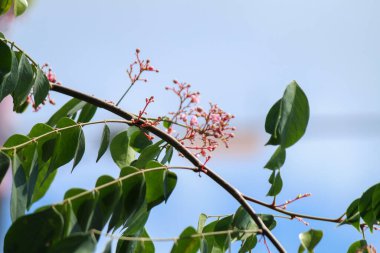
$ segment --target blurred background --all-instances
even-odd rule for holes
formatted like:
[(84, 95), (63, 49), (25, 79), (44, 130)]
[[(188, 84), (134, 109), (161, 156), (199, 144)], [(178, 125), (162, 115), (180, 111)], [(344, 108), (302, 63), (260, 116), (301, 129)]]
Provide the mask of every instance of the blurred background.
[[(48, 62), (64, 85), (115, 102), (128, 86), (129, 81), (125, 71), (134, 58), (135, 48), (141, 48), (143, 58), (149, 58), (160, 73), (146, 75), (150, 82), (137, 84), (120, 106), (135, 113), (145, 104), (145, 98), (154, 94), (156, 102), (148, 109), (151, 116), (163, 115), (177, 105), (177, 99), (163, 88), (174, 79), (191, 83), (195, 89), (201, 91), (201, 104), (206, 105), (210, 101), (217, 103), (225, 110), (236, 115), (237, 137), (229, 150), (220, 148), (209, 163), (212, 168), (244, 193), (269, 202), (273, 200), (264, 197), (270, 186), (267, 180), (271, 172), (262, 169), (274, 151), (274, 147), (263, 147), (269, 137), (264, 130), (265, 116), (269, 109), (281, 96), (287, 84), (294, 78), (308, 95), (311, 111), (309, 126), (304, 138), (287, 152), (287, 160), (282, 170), (284, 188), (278, 199), (279, 204), (302, 193), (311, 192), (313, 196), (288, 206), (288, 210), (335, 218), (342, 214), (350, 203), (369, 187), (379, 182), (380, 106), (380, 29), (380, 2), (373, 0), (360, 1), (346, 0), (326, 1), (277, 0), (257, 1), (196, 0), (186, 1), (165, 0), (159, 1), (148, 0), (144, 1), (34, 0), (25, 14), (15, 20), (10, 17), (2, 18), (0, 29), (9, 39), (13, 40), (41, 64)], [(187, 172), (178, 172), (179, 178), (177, 187), (167, 204), (155, 207), (146, 226), (151, 237), (175, 237), (188, 225), (196, 226), (199, 214), (204, 213), (211, 215), (232, 214), (238, 207), (237, 202), (206, 177)], [(101, 126), (92, 126), (85, 129), (87, 144), (86, 153), (81, 163), (71, 175), (69, 166), (61, 167), (50, 192), (32, 209), (44, 204), (59, 202), (67, 189), (73, 187), (92, 188), (97, 178), (103, 174), (118, 175), (118, 170), (108, 155), (96, 165), (95, 160), (101, 135)], [(309, 228), (295, 220), (278, 219), (278, 225), (273, 232), (290, 252), (296, 252), (299, 245), (298, 234), (312, 228), (324, 230), (324, 237), (316, 249), (317, 252), (345, 252), (352, 243), (362, 237), (353, 227), (312, 221)], [(10, 100), (0, 103), (0, 136), (2, 143), (12, 132), (26, 134), (34, 124), (46, 121), (50, 115), (67, 101), (66, 97), (53, 93), (57, 106), (46, 106), (36, 114), (30, 109), (22, 115), (13, 114)], [(0, 186), (0, 237), (3, 238), (10, 224), (9, 206), (10, 186), (9, 180)], [(156, 242), (156, 252), (169, 252), (172, 243)], [(379, 248), (379, 231), (373, 234), (367, 233), (367, 240)], [(106, 112), (99, 110), (96, 119), (115, 118)], [(184, 165), (188, 163), (177, 157), (172, 164)], [(254, 252), (266, 252), (262, 241)], [(259, 212), (271, 212), (256, 205), (252, 206)], [(97, 252), (101, 252), (106, 239), (102, 239)]]

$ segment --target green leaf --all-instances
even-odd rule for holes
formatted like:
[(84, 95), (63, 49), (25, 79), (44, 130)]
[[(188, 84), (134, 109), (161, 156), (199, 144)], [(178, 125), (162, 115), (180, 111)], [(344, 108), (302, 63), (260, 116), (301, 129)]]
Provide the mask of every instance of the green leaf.
[[(117, 246), (116, 253), (154, 253), (155, 251), (154, 244), (150, 241), (129, 241), (121, 239), (118, 240)], [(144, 228), (141, 229), (141, 230), (132, 235), (125, 232), (124, 231), (123, 236), (132, 237), (136, 237), (149, 238), (148, 234)]]
[(5, 35), (1, 32), (0, 33), (0, 39), (5, 39)]
[(18, 72), (19, 76), (17, 84), (14, 91), (13, 92), (13, 98), (14, 108), (20, 108), (27, 99), (27, 98), (31, 91), (32, 85), (33, 87), (34, 81), (33, 83), (34, 74), (33, 70), (26, 56), (22, 53), (21, 54), (18, 67)]
[[(147, 253), (154, 253), (155, 251), (155, 249), (154, 245), (152, 241), (140, 241), (139, 243), (138, 241), (136, 248), (136, 252)], [(150, 238), (148, 233), (147, 233), (146, 229), (144, 229), (142, 234), (139, 236), (145, 238)]]
[[(10, 0), (1, 0), (0, 3), (0, 15), (2, 15), (8, 12), (12, 5), (12, 1)], [(0, 57), (2, 60), (3, 58)]]
[(376, 192), (380, 191), (380, 183), (371, 187), (365, 192), (363, 194), (360, 199), (359, 204), (359, 209), (360, 215), (371, 231), (372, 231), (373, 227), (373, 225), (377, 223), (376, 215), (373, 208), (373, 197)]
[(302, 233), (299, 234), (299, 238), (301, 242), (302, 247), (304, 248), (310, 253), (314, 252), (314, 248), (315, 248), (322, 238), (323, 234), (323, 231), (319, 230), (310, 229), (309, 231)]
[(71, 172), (72, 172), (77, 165), (78, 165), (82, 158), (85, 151), (85, 138), (84, 133), (82, 129), (83, 128), (80, 128), (78, 140), (76, 148), (74, 157), (74, 161), (73, 166)]
[(290, 147), (298, 141), (304, 134), (306, 130), (309, 118), (309, 106), (307, 98), (305, 94), (295, 81), (292, 81), (286, 89), (281, 102), (280, 118), (279, 119), (277, 128), (278, 130), (280, 141), (280, 145), (284, 148)]
[[(122, 183), (122, 195), (120, 200), (117, 204), (114, 211), (109, 224), (108, 231), (109, 231), (113, 228), (115, 230), (127, 222), (129, 218), (133, 217), (133, 216), (144, 204), (146, 192), (146, 188), (145, 177), (143, 173), (135, 174), (140, 171), (136, 168), (132, 167), (126, 167), (121, 169), (120, 176)], [(132, 173), (134, 176), (129, 177)]]
[[(210, 235), (206, 237), (201, 239), (201, 245), (202, 253), (224, 253), (222, 249), (215, 241), (215, 236), (212, 236)], [(213, 221), (204, 227), (202, 233), (210, 233), (215, 231), (215, 227), (218, 221)]]
[(73, 115), (75, 113), (83, 108), (87, 103), (78, 99), (74, 98), (70, 100), (60, 108), (57, 112), (52, 115), (46, 124), (50, 125), (51, 126), (55, 126), (58, 122), (60, 120), (65, 117), (69, 117)]
[(163, 126), (167, 129), (172, 125), (172, 122), (171, 122), (169, 117), (164, 117), (162, 118), (163, 122)]
[(103, 130), (100, 147), (99, 148), (98, 154), (96, 162), (98, 162), (100, 159), (104, 154), (108, 148), (110, 140), (110, 130), (107, 124), (105, 124)]
[(12, 169), (13, 175), (13, 179), (11, 195), (11, 216), (12, 222), (15, 222), (19, 217), (24, 215), (27, 205), (27, 197), (28, 193), (27, 188), (27, 180), (24, 169), (21, 164), (21, 162), (17, 154), (14, 154), (13, 161)]
[[(58, 136), (58, 135), (51, 126), (41, 123), (37, 123), (39, 124), (34, 125), (29, 134), (27, 135), (31, 138), (38, 138), (37, 146), (38, 150), (39, 158), (39, 163), (41, 166), (50, 159), (53, 154), (54, 149), (55, 141)], [(44, 137), (40, 137), (44, 135), (46, 135)]]
[(284, 149), (281, 146), (277, 148), (275, 152), (271, 157), (267, 164), (263, 167), (272, 170), (280, 169), (283, 165), (285, 161), (286, 157), (286, 150)]
[(280, 99), (273, 105), (267, 115), (265, 124), (265, 128), (266, 132), (277, 137), (277, 132), (276, 132), (278, 124), (280, 118), (281, 102), (282, 100)]
[(161, 150), (160, 146), (161, 142), (158, 142), (154, 144), (147, 147), (143, 150), (142, 151), (134, 166), (140, 169), (141, 169), (145, 168), (148, 162), (155, 159), (159, 154)]
[(27, 197), (27, 209), (28, 211), (33, 202), (32, 201), (38, 178), (39, 171), (38, 156), (38, 152), (37, 145), (33, 145), (34, 147), (34, 152), (32, 160), (30, 167), (30, 173), (28, 182), (27, 187), (27, 192), (28, 190)]
[(367, 245), (368, 247), (368, 245), (366, 240), (360, 240), (351, 244), (347, 252), (348, 253), (370, 253), (373, 251), (368, 251)]
[(0, 85), (0, 102), (7, 96), (11, 94), (15, 89), (17, 85), (18, 79), (18, 61), (16, 56), (14, 52), (12, 50), (11, 53), (11, 61), (12, 61), (11, 65), (11, 69), (9, 73), (8, 73), (4, 76)]
[(133, 126), (129, 128), (128, 131), (130, 133), (129, 138), (130, 136), (130, 145), (135, 151), (140, 153), (140, 152), (148, 146), (152, 144), (152, 141), (148, 139), (146, 135), (143, 133), (146, 133), (146, 131), (138, 129), (140, 128)]
[(0, 151), (0, 186), (1, 184), (1, 183), (6, 174), (7, 171), (10, 165), (10, 158), (4, 152)]
[(34, 107), (36, 108), (44, 101), (48, 94), (50, 89), (50, 84), (47, 78), (41, 69), (38, 68), (36, 71), (36, 76), (34, 80), (33, 91), (35, 105)]
[[(232, 215), (225, 217), (217, 221), (214, 231), (216, 232), (219, 231), (224, 231), (232, 229), (232, 225), (233, 217)], [(229, 244), (231, 240), (231, 235), (226, 234), (222, 234), (220, 235), (215, 235), (214, 237), (215, 241), (219, 247), (223, 249), (224, 252), (229, 246)]]
[[(6, 43), (2, 40), (0, 40), (0, 59), (2, 59), (0, 62), (0, 84), (1, 84), (5, 76), (11, 71), (12, 65), (12, 52)], [(1, 13), (1, 6), (4, 2), (3, 0), (1, 4), (0, 2), (0, 15)]]
[(134, 160), (135, 156), (135, 151), (130, 147), (129, 142), (128, 132), (127, 131), (123, 131), (116, 135), (112, 140), (110, 145), (110, 149), (111, 155), (114, 161), (119, 167), (119, 168), (123, 168), (130, 165), (133, 160)]
[(377, 184), (377, 185), (374, 192), (372, 196), (372, 208), (377, 221), (380, 221), (380, 184)]
[(256, 235), (252, 235), (248, 237), (244, 242), (241, 248), (240, 248), (238, 253), (244, 253), (249, 252), (256, 246), (257, 242), (257, 237)]
[(137, 233), (143, 229), (149, 217), (150, 213), (147, 209), (147, 206), (145, 201), (140, 208), (139, 210), (138, 210), (124, 223), (123, 228), (126, 228), (125, 233), (129, 235), (133, 235)]
[(76, 151), (77, 150), (73, 147), (77, 147), (79, 140), (80, 131), (80, 127), (72, 120), (68, 118), (62, 118), (57, 124), (57, 128), (63, 128), (71, 126), (76, 126), (78, 127), (73, 127), (60, 131), (60, 136), (59, 136), (55, 145), (54, 152), (50, 166), (49, 173), (66, 164), (74, 158)]
[(272, 184), (270, 189), (268, 193), (267, 192), (267, 196), (276, 196), (281, 192), (283, 184), (282, 179), (280, 173), (280, 172), (273, 171), (269, 181)]
[(50, 249), (49, 249), (48, 253), (65, 253), (69, 252), (74, 253), (92, 253), (95, 251), (96, 247), (96, 242), (93, 236), (89, 233), (80, 233), (65, 238), (56, 244)]
[(200, 246), (200, 239), (198, 238), (191, 238), (191, 236), (196, 235), (197, 231), (192, 227), (187, 227), (181, 234), (178, 241), (174, 244), (172, 248), (171, 253), (195, 253), (199, 250)]
[(27, 0), (14, 0), (14, 14), (16, 17), (19, 16), (24, 13), (28, 6), (28, 4)]
[[(146, 195), (145, 199), (148, 205), (148, 210), (168, 199), (170, 195), (176, 186), (177, 178), (176, 174), (170, 171), (162, 170), (158, 170), (156, 171), (152, 171), (145, 173), (146, 185)], [(152, 168), (163, 167), (163, 165), (155, 161), (149, 161), (146, 166), (147, 169)]]
[(355, 227), (359, 232), (360, 230), (360, 218), (359, 207), (359, 203), (360, 199), (359, 198), (355, 200), (354, 200), (347, 209), (346, 214), (346, 218), (340, 225), (346, 224), (350, 224)]
[(207, 215), (203, 213), (201, 214), (200, 215), (198, 220), (198, 224), (197, 231), (199, 233), (201, 233), (203, 229), (207, 219)]
[[(257, 230), (259, 229), (257, 225), (247, 212), (245, 210), (243, 207), (239, 207), (235, 213), (234, 215), (232, 224), (235, 229), (236, 227), (236, 230)], [(239, 233), (237, 237), (240, 240), (245, 240), (252, 234), (240, 233)]]
[(90, 227), (95, 229), (102, 230), (107, 222), (111, 216), (113, 212), (115, 207), (119, 201), (121, 196), (121, 185), (118, 183), (109, 184), (116, 179), (106, 175), (102, 175), (104, 176), (99, 177), (96, 183), (96, 187), (98, 188), (104, 185), (111, 184), (103, 188), (97, 190), (99, 194), (94, 213), (91, 226)]
[[(63, 231), (63, 217), (51, 207), (42, 211), (21, 217), (15, 221), (9, 229), (4, 240), (4, 253), (37, 253), (46, 252), (55, 242), (61, 238)], [(31, 231), (33, 231), (33, 236), (31, 236)]]
[(86, 123), (90, 121), (92, 121), (91, 120), (95, 114), (97, 110), (97, 107), (89, 103), (86, 103), (83, 107), (80, 114), (77, 122)]
[(161, 163), (163, 164), (170, 163), (172, 158), (174, 149), (173, 148), (172, 146), (167, 146), (166, 149), (165, 155), (162, 160)]

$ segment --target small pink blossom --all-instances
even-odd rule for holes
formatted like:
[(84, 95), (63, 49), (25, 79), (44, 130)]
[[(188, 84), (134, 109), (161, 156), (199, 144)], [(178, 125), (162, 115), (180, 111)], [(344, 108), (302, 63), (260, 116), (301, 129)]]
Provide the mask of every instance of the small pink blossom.
[(198, 125), (198, 120), (196, 116), (194, 114), (191, 119), (190, 124), (192, 126)]
[(199, 94), (192, 94), (191, 97), (191, 102), (194, 103), (199, 103), (200, 102), (200, 98)]
[(214, 124), (215, 123), (216, 123), (220, 121), (221, 119), (220, 115), (218, 114), (212, 114), (211, 113), (210, 118)]

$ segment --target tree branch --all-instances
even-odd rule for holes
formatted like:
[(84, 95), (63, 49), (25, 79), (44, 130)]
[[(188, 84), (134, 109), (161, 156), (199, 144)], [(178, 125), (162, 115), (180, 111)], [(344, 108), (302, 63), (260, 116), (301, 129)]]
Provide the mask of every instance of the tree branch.
[[(187, 149), (174, 138), (163, 131), (153, 126), (145, 125), (144, 128), (160, 138), (164, 140), (172, 146), (196, 167), (198, 168), (198, 172), (202, 172), (208, 176), (236, 199), (252, 218), (258, 226), (269, 239), (278, 251), (282, 253), (287, 252), (278, 240), (265, 225), (263, 221), (261, 220), (253, 209), (244, 198), (242, 194), (235, 188), (205, 165)], [(113, 113), (127, 120), (135, 119), (134, 115), (123, 110), (111, 104), (99, 99), (63, 86), (51, 83), (51, 90), (60, 93), (82, 100)], [(145, 123), (143, 120), (139, 120), (132, 124), (128, 124), (131, 125), (141, 126)]]

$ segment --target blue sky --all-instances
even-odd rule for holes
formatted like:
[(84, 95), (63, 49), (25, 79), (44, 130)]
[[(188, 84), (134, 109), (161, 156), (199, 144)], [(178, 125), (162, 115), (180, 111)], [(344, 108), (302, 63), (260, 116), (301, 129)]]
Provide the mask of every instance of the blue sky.
[[(149, 57), (161, 73), (148, 75), (149, 83), (136, 86), (132, 94), (120, 106), (136, 113), (144, 104), (144, 98), (154, 94), (156, 101), (148, 111), (153, 115), (162, 115), (175, 105), (172, 95), (163, 90), (174, 79), (191, 83), (202, 95), (202, 102), (214, 101), (226, 110), (235, 114), (239, 141), (249, 137), (248, 150), (239, 154), (238, 142), (227, 152), (216, 154), (209, 165), (242, 191), (263, 200), (269, 187), (267, 180), (269, 173), (261, 169), (274, 150), (270, 147), (264, 147), (267, 137), (263, 127), (266, 114), (272, 104), (280, 98), (285, 87), (293, 79), (299, 83), (309, 97), (311, 116), (307, 133), (303, 139), (288, 151), (287, 161), (282, 171), (285, 188), (278, 199), (285, 201), (300, 193), (311, 192), (313, 197), (295, 203), (290, 209), (316, 215), (338, 217), (353, 199), (359, 197), (364, 190), (379, 181), (378, 166), (380, 159), (378, 153), (380, 121), (380, 76), (378, 72), (380, 58), (379, 1), (294, 1), (232, 1), (152, 1), (78, 1), (36, 0), (25, 15), (15, 20), (5, 35), (14, 40), (40, 63), (48, 62), (54, 69), (63, 84), (108, 100), (117, 100), (129, 83), (125, 70), (132, 59), (135, 48), (141, 48), (143, 56)], [(202, 212), (209, 214), (226, 214), (234, 212), (238, 206), (235, 201), (208, 179), (186, 172), (180, 172), (178, 186), (168, 203), (154, 210), (148, 223), (148, 230), (152, 237), (173, 237), (188, 225), (196, 225), (198, 216)], [(53, 186), (55, 190), (44, 198), (44, 203), (60, 201), (66, 189), (74, 186), (91, 187), (98, 176), (105, 173), (116, 175), (117, 169), (108, 158), (96, 165), (93, 158), (99, 141), (101, 128), (93, 127), (86, 130), (89, 142), (83, 164), (71, 175), (67, 166), (61, 169), (61, 175)], [(324, 237), (316, 252), (344, 252), (352, 242), (362, 237), (352, 228), (311, 221), (311, 227), (324, 230)], [(299, 245), (298, 234), (309, 229), (296, 221), (281, 220), (274, 232), (290, 252), (295, 252)], [(14, 131), (25, 133), (37, 122), (47, 120), (48, 114), (58, 108), (49, 106), (39, 113), (28, 112), (21, 117), (16, 115), (12, 118)], [(166, 252), (170, 245), (158, 243), (156, 252)], [(67, 100), (64, 96), (52, 94), (60, 106)], [(379, 233), (368, 239), (379, 247)], [(97, 118), (111, 117), (107, 113), (98, 111)], [(261, 207), (254, 206), (259, 212), (269, 212)], [(177, 158), (176, 164), (185, 162)]]

